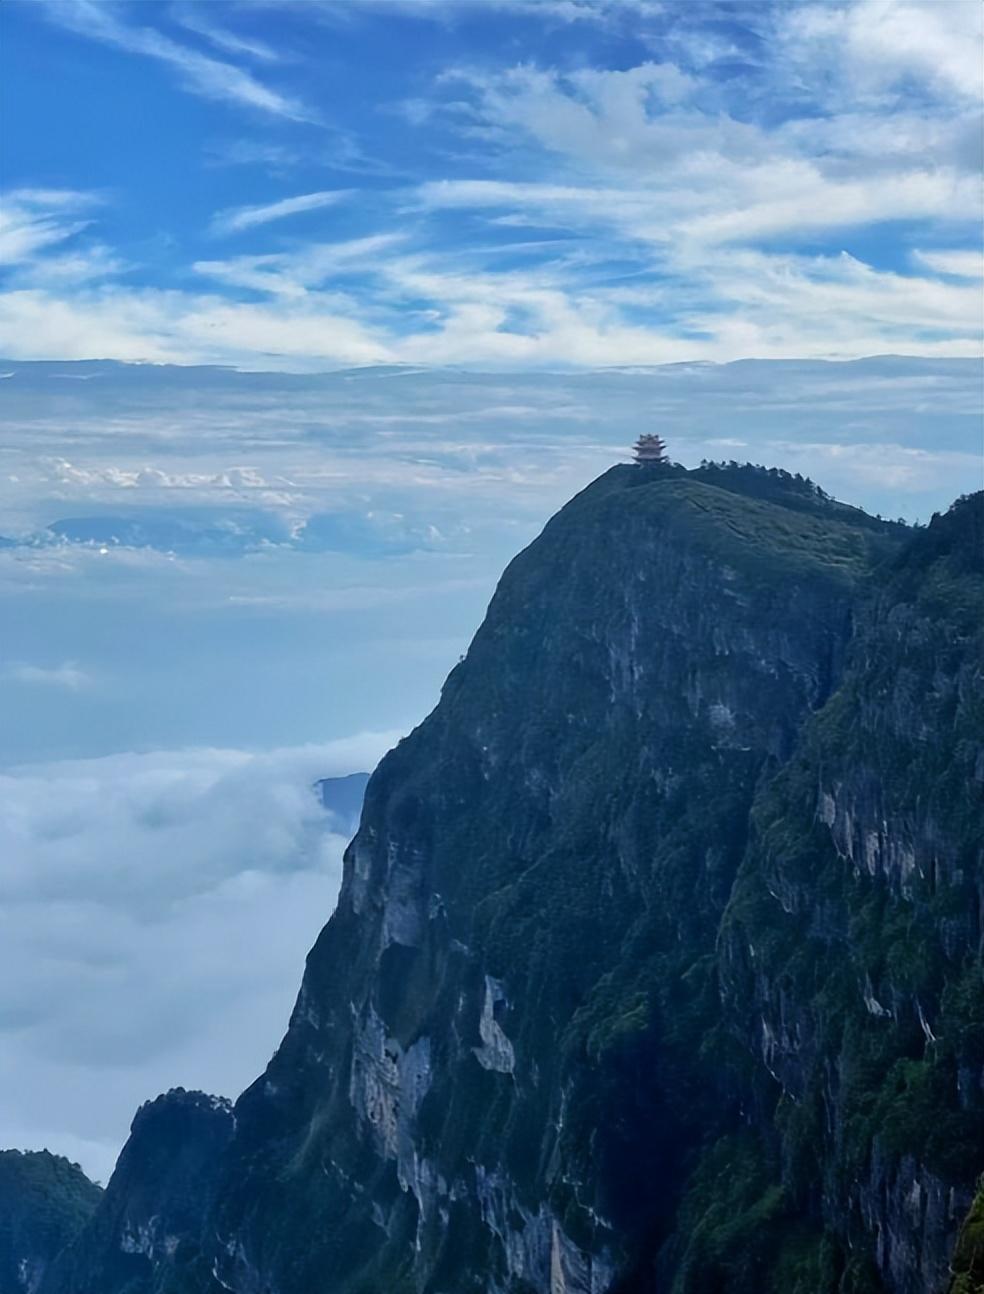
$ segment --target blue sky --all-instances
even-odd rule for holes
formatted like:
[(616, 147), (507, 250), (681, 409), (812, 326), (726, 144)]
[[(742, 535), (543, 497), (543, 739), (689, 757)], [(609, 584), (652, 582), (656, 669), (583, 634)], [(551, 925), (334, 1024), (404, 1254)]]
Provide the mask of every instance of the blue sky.
[(10, 0), (4, 11), (6, 293), (0, 311), (0, 352), (19, 358), (121, 358), (304, 369), (377, 362), (514, 366), (643, 364), (750, 357), (977, 354), (980, 343), (980, 7), (972, 0), (856, 0), (852, 3), (670, 3), (645, 0), (211, 0)]
[(307, 950), (335, 903), (344, 833), (310, 793), (314, 778), (366, 768), (427, 712), (480, 620), (503, 566), (569, 497), (657, 428), (675, 460), (748, 459), (808, 474), (834, 495), (886, 515), (923, 519), (981, 481), (980, 8), (975, 0), (722, 4), (683, 0), (170, 0), (7, 0), (0, 8), (4, 127), (0, 216), (0, 712), (0, 1146), (50, 1146), (106, 1180), (137, 1103), (177, 1083), (235, 1095), (264, 1065), (286, 1022)]

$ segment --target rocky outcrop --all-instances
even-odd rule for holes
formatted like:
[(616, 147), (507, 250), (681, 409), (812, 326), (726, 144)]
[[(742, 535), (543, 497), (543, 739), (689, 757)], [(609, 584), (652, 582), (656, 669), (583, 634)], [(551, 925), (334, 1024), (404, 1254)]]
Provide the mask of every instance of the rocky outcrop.
[(347, 854), (339, 906), (311, 952), (290, 1027), (269, 1068), (228, 1112), (193, 1104), (206, 1138), (193, 1153), (182, 1122), (168, 1157), (197, 1166), (185, 1211), (137, 1125), (98, 1215), (73, 1251), (74, 1272), (91, 1273), (106, 1254), (141, 1259), (131, 1281), (47, 1286), (46, 1293), (233, 1289), (238, 1294), (468, 1294), (704, 1294), (941, 1294), (956, 1231), (984, 1159), (980, 1120), (984, 1011), (979, 954), (980, 802), (965, 800), (965, 774), (980, 768), (978, 574), (962, 555), (980, 503), (968, 502), (915, 538), (827, 499), (808, 483), (750, 469), (614, 468), (566, 507), (506, 572), (466, 659), (450, 674), (437, 710), (384, 760), (368, 785), (360, 829)]
[(48, 1272), (42, 1289), (65, 1294), (107, 1294), (111, 1291), (145, 1291), (149, 1294), (176, 1294), (191, 1288), (218, 1294), (221, 1288), (212, 1278), (209, 1261), (203, 1256), (203, 1230), (214, 1196), (214, 1185), (219, 1165), (234, 1133), (234, 1118), (229, 1101), (178, 1088), (142, 1106), (134, 1118), (130, 1136), (95, 1215), (74, 1246), (62, 1254)]

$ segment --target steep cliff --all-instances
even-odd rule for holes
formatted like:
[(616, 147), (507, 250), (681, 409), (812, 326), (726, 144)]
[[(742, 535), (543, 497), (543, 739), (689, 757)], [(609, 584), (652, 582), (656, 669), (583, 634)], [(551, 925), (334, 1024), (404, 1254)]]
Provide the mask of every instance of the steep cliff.
[(762, 1064), (773, 1079), (785, 1187), (799, 1200), (810, 1202), (857, 1252), (872, 1242), (874, 1261), (887, 1287), (902, 1294), (946, 1288), (950, 1250), (984, 1163), (984, 988), (981, 971), (984, 793), (984, 606), (982, 497), (959, 501), (879, 572), (878, 591), (860, 615), (843, 684), (827, 706), (807, 725), (792, 760), (758, 798), (752, 814), (752, 842), (724, 921), (719, 959), (726, 1012), (738, 1036), (758, 1040)]
[[(229, 1289), (242, 1294), (464, 1294), (600, 1294), (618, 1291), (938, 1294), (946, 1285), (948, 1256), (984, 1157), (980, 1119), (984, 1026), (979, 943), (981, 855), (980, 573), (973, 564), (981, 500), (968, 501), (913, 538), (788, 477), (745, 469), (613, 469), (571, 502), (507, 571), (466, 659), (451, 673), (436, 711), (385, 759), (369, 783), (360, 830), (347, 854), (340, 905), (312, 951), (287, 1035), (265, 1074), (239, 1099), (223, 1140), (199, 1157), (193, 1204), (181, 1213), (129, 1184), (149, 1182), (137, 1127), (97, 1217), (46, 1287), (48, 1294)], [(145, 1267), (125, 1285), (92, 1272), (134, 1234)]]

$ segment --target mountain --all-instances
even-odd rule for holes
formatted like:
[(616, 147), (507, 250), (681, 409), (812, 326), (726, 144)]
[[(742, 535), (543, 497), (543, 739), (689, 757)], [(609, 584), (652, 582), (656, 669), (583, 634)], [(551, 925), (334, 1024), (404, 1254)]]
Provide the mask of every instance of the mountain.
[(366, 789), (369, 779), (369, 773), (357, 772), (348, 775), (323, 779), (316, 783), (316, 790), (323, 806), (330, 813), (340, 829), (341, 833), (350, 837), (354, 835), (358, 828)]
[(984, 617), (984, 495), (964, 499), (916, 532), (833, 502), (808, 481), (764, 469), (707, 465), (700, 469), (615, 467), (573, 500), (508, 568), (466, 657), (450, 674), (435, 712), (386, 757), (370, 780), (336, 911), (312, 949), (288, 1031), (270, 1066), (229, 1111), (202, 1095), (169, 1094), (139, 1117), (97, 1214), (48, 1276), (43, 1294), (467, 1294), (943, 1294), (957, 1237), (971, 1272), (979, 1220), (970, 1207), (984, 1162), (984, 986), (981, 957)]
[(218, 1167), (235, 1130), (232, 1108), (227, 1100), (177, 1088), (138, 1109), (130, 1135), (97, 1210), (72, 1247), (51, 1267), (40, 1289), (65, 1294), (80, 1289), (107, 1294), (181, 1294), (187, 1290), (220, 1291), (212, 1276), (212, 1263), (199, 1244), (202, 1224), (213, 1203)]
[(35, 1294), (50, 1263), (78, 1234), (97, 1208), (103, 1191), (85, 1176), (79, 1166), (46, 1151), (34, 1152), (0, 1151), (0, 1294)]

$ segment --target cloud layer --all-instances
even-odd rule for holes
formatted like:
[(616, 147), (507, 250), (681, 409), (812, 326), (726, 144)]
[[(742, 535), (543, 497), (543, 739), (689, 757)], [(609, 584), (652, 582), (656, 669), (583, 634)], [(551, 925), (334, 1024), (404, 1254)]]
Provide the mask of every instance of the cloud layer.
[(349, 824), (334, 822), (310, 790), (315, 778), (373, 766), (395, 735), (368, 734), (323, 746), (256, 754), (226, 750), (187, 750), (58, 763), (12, 770), (0, 776), (0, 970), (5, 987), (0, 1058), (0, 1145), (50, 1149), (80, 1161), (90, 1174), (105, 1182), (138, 1103), (170, 1085), (185, 1085), (233, 1096), (259, 1072), (280, 1039), (300, 980), (304, 955), (334, 906)]

